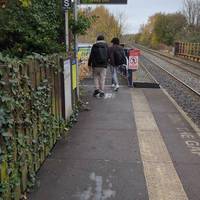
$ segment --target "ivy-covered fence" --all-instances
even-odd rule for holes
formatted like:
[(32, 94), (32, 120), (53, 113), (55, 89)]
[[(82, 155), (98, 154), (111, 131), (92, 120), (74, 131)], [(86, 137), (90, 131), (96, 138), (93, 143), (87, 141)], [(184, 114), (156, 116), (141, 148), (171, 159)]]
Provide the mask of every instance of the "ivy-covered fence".
[(0, 65), (0, 181), (0, 200), (4, 200), (13, 199), (18, 200), (27, 188), (32, 186), (35, 181), (35, 172), (39, 169), (45, 158), (59, 137), (67, 128), (62, 117), (62, 93), (61, 88), (62, 71), (60, 67), (60, 62), (59, 57), (55, 56), (48, 60), (46, 58), (40, 59), (31, 59), (24, 63), (17, 61), (4, 65)]

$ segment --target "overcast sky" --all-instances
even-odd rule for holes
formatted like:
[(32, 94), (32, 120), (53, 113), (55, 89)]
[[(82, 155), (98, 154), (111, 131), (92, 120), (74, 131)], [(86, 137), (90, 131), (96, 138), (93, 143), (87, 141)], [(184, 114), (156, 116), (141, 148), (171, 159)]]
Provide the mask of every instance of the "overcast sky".
[(126, 26), (129, 27), (125, 31), (125, 33), (137, 33), (139, 29), (141, 24), (146, 24), (149, 16), (151, 16), (159, 12), (169, 13), (173, 13), (179, 11), (181, 11), (183, 7), (183, 0), (128, 0), (128, 4), (126, 5), (110, 5), (106, 6), (109, 10), (111, 12), (115, 14), (121, 12), (123, 12), (125, 16)]

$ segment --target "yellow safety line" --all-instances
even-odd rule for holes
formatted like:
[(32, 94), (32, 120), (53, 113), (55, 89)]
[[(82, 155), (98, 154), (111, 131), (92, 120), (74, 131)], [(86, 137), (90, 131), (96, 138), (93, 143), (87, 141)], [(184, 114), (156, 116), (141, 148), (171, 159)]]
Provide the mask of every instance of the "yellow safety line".
[(183, 188), (182, 184), (176, 171), (160, 132), (149, 105), (145, 96), (141, 89), (134, 89), (131, 93), (135, 120), (136, 124), (140, 150), (142, 160), (144, 169), (144, 173), (146, 181), (148, 191), (149, 199), (152, 200), (189, 200)]

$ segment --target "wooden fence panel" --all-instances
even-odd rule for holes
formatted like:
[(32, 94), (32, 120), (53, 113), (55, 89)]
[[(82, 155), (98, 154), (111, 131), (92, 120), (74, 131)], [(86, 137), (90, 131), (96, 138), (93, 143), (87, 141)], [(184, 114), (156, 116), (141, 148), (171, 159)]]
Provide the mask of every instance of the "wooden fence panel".
[[(63, 115), (62, 113), (63, 101), (61, 95), (61, 91), (62, 87), (61, 82), (62, 75), (55, 66), (47, 68), (43, 63), (33, 60), (29, 60), (27, 64), (21, 65), (23, 64), (16, 65), (10, 68), (7, 66), (0, 66), (0, 69), (4, 76), (0, 81), (5, 81), (7, 85), (2, 87), (5, 91), (6, 95), (13, 96), (16, 108), (11, 115), (14, 120), (13, 128), (8, 130), (9, 134), (12, 136), (8, 139), (12, 147), (12, 152), (9, 153), (8, 144), (7, 147), (3, 136), (0, 136), (1, 151), (4, 152), (3, 157), (4, 159), (0, 161), (0, 178), (1, 182), (0, 189), (3, 191), (1, 195), (4, 200), (10, 200), (14, 194), (14, 199), (19, 200), (22, 193), (26, 190), (28, 181), (34, 176), (35, 172), (39, 169), (45, 158), (49, 153), (55, 143), (56, 143), (58, 135), (60, 135), (59, 131), (63, 131), (58, 126), (58, 122)], [(15, 74), (17, 82), (15, 88), (18, 94), (14, 95), (11, 87), (11, 83), (7, 80), (11, 79), (10, 75)], [(43, 88), (48, 89), (48, 84), (50, 91), (45, 91), (50, 94), (50, 99), (43, 102), (39, 99), (39, 95), (43, 95)], [(47, 107), (46, 113), (39, 110), (37, 103), (40, 107), (46, 101), (47, 105), (50, 100), (50, 107)], [(60, 66), (59, 59), (55, 57), (56, 61)], [(19, 184), (13, 182), (15, 177)], [(47, 86), (45, 86), (45, 79), (47, 82)], [(16, 70), (17, 72), (12, 72), (12, 70)], [(52, 123), (47, 120), (51, 119)], [(11, 157), (9, 161), (8, 155)], [(12, 173), (7, 173), (11, 170)]]
[(200, 43), (192, 43), (176, 42), (175, 45), (175, 55), (181, 56), (188, 59), (192, 60), (196, 62), (200, 62)]

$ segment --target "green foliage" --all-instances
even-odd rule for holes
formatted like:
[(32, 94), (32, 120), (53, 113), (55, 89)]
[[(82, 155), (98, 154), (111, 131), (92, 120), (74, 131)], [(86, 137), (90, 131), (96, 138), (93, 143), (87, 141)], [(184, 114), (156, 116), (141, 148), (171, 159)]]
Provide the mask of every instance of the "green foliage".
[(186, 25), (186, 21), (185, 17), (181, 14), (180, 13), (176, 13), (174, 14), (161, 14), (158, 16), (157, 17), (154, 26), (154, 32), (158, 40), (162, 43), (168, 45), (173, 45), (173, 44), (176, 39), (177, 34), (182, 31)]
[[(64, 12), (62, 6), (62, 1), (58, 0), (11, 0), (13, 1), (8, 1), (5, 8), (0, 10), (0, 22), (1, 26), (0, 33), (0, 51), (3, 52), (4, 56), (7, 55), (20, 57), (24, 57), (34, 52), (41, 54), (50, 54), (65, 51), (65, 35)], [(79, 13), (78, 21), (75, 21), (73, 15), (72, 10), (70, 10), (71, 14), (69, 24), (73, 34), (77, 34), (81, 35), (85, 34), (87, 30), (95, 20), (95, 16), (88, 16), (82, 12)]]
[(173, 46), (175, 41), (177, 41), (199, 43), (200, 39), (199, 28), (188, 24), (188, 22), (185, 15), (181, 13), (176, 13), (169, 14), (161, 13), (157, 13), (149, 18), (148, 23), (142, 26), (139, 33), (135, 34), (134, 38), (135, 42), (137, 42), (147, 46), (155, 48), (159, 48), (162, 46)]
[(182, 32), (178, 33), (177, 37), (177, 41), (187, 42), (196, 43), (200, 43), (200, 31), (192, 31), (185, 29), (187, 30), (182, 30)]
[[(10, 194), (12, 200), (14, 198), (17, 188), (23, 187), (21, 185), (24, 173), (27, 178), (27, 186), (32, 187), (36, 182), (35, 173), (43, 161), (43, 157), (48, 154), (49, 150), (52, 148), (56, 141), (72, 127), (73, 123), (77, 121), (77, 109), (67, 123), (52, 111), (54, 106), (53, 103), (53, 98), (59, 98), (52, 95), (52, 89), (54, 86), (51, 79), (53, 79), (52, 75), (41, 78), (41, 74), (39, 74), (40, 80), (36, 85), (32, 82), (34, 74), (27, 74), (27, 62), (16, 59), (11, 59), (8, 57), (3, 57), (0, 53), (0, 61), (7, 65), (7, 67), (1, 67), (0, 70), (0, 162), (1, 172), (0, 176), (5, 178), (1, 179), (0, 188), (0, 195), (4, 200), (5, 195)], [(56, 63), (58, 60), (58, 56), (46, 57), (36, 54), (33, 61), (38, 63), (38, 67), (42, 72), (50, 68), (55, 76), (60, 70)]]
[(161, 44), (168, 45), (168, 46), (173, 45), (175, 41), (179, 38), (181, 32), (182, 34), (183, 30), (185, 30), (187, 23), (186, 19), (184, 15), (180, 13), (166, 14), (162, 13), (158, 13), (150, 17), (147, 24), (142, 26), (139, 34), (135, 35), (135, 40), (145, 45), (150, 46), (156, 48)]
[(71, 29), (73, 34), (81, 35), (85, 35), (87, 30), (91, 27), (91, 25), (95, 22), (97, 17), (94, 15), (90, 16), (86, 16), (83, 12), (79, 12), (78, 16), (78, 20), (76, 22), (75, 19), (71, 18), (70, 17), (69, 25)]
[[(82, 13), (86, 13), (84, 14), (91, 19), (91, 16), (95, 16), (95, 23), (92, 23), (90, 28), (88, 28), (87, 32), (88, 33), (84, 35), (79, 37), (79, 41), (82, 42), (92, 42), (96, 41), (96, 37), (100, 34), (103, 34), (106, 40), (109, 41), (115, 36), (116, 37), (121, 37), (123, 29), (125, 23), (125, 19), (123, 19), (123, 15), (119, 14), (119, 16), (115, 16), (110, 13), (108, 9), (103, 6), (98, 6), (93, 9), (89, 8), (91, 7), (82, 10)], [(92, 21), (94, 21), (93, 18)]]
[(8, 54), (15, 55), (21, 57), (27, 54), (32, 52), (43, 53), (53, 53), (62, 51), (64, 48), (64, 42), (63, 38), (64, 28), (64, 19), (61, 8), (61, 2), (58, 0), (44, 0), (42, 1), (38, 0), (26, 1), (22, 1), (23, 4), (17, 0), (8, 1), (6, 8), (0, 10), (0, 21), (1, 25), (0, 34), (0, 44), (1, 48), (0, 50), (4, 52), (4, 55), (10, 53)]
[(19, 0), (22, 4), (23, 7), (29, 7), (31, 4), (31, 0)]
[(158, 48), (160, 40), (159, 42), (159, 40), (155, 33), (153, 35), (152, 33), (151, 42), (151, 47), (155, 49)]

